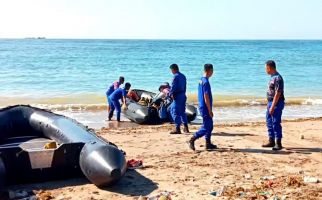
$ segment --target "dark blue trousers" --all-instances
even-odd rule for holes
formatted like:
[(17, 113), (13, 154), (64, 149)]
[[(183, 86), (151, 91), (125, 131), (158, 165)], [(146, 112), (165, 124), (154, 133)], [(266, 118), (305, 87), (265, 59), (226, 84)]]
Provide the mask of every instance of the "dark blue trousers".
[(110, 107), (112, 103), (112, 102), (108, 95), (106, 95), (107, 99), (107, 102)]
[(203, 123), (201, 127), (194, 135), (194, 137), (198, 139), (199, 138), (203, 136), (205, 136), (206, 141), (211, 139), (211, 135), (213, 128), (213, 119), (208, 115), (205, 116), (203, 116)]
[(109, 118), (113, 118), (112, 117), (114, 113), (114, 110), (116, 110), (117, 114), (117, 121), (120, 121), (121, 111), (121, 106), (119, 100), (111, 100), (109, 97), (110, 103), (111, 101), (110, 107)]
[(184, 97), (176, 99), (172, 102), (170, 110), (171, 116), (174, 122), (176, 127), (178, 128), (183, 122), (183, 124), (187, 124), (188, 122), (187, 117), (185, 112), (186, 106), (186, 97)]
[(272, 102), (268, 102), (267, 106), (266, 117), (266, 123), (268, 131), (268, 134), (269, 138), (276, 139), (282, 139), (282, 128), (281, 124), (282, 112), (284, 108), (285, 102), (283, 101), (279, 101), (276, 106), (274, 111), (273, 115), (270, 115), (269, 112), (270, 107), (271, 109)]

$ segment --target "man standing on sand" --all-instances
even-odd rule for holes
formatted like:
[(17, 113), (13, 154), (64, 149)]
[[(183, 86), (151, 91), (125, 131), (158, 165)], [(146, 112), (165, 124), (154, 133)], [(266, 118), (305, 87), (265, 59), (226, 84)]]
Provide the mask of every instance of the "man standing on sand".
[(106, 95), (108, 103), (108, 107), (107, 109), (109, 113), (112, 105), (112, 102), (110, 101), (109, 96), (124, 83), (125, 80), (123, 76), (120, 76), (118, 81), (113, 82), (108, 88), (106, 92)]
[(212, 110), (213, 102), (211, 88), (209, 81), (209, 79), (213, 74), (213, 65), (211, 64), (205, 64), (204, 67), (204, 75), (201, 79), (199, 83), (198, 90), (198, 96), (199, 110), (201, 115), (203, 119), (203, 124), (199, 130), (192, 136), (188, 143), (189, 143), (189, 148), (195, 151), (195, 141), (199, 138), (203, 136), (205, 136), (206, 142), (206, 147), (205, 147), (207, 151), (213, 150), (217, 148), (217, 146), (212, 144), (211, 141), (211, 135), (213, 128), (213, 114)]
[[(284, 108), (285, 103), (284, 90), (284, 82), (282, 77), (277, 71), (275, 62), (272, 60), (268, 60), (266, 63), (266, 71), (268, 75), (271, 75), (270, 81), (268, 83), (267, 97), (268, 105), (267, 103), (266, 121), (268, 132), (269, 141), (265, 144), (262, 145), (262, 147), (273, 147), (273, 150), (279, 150), (283, 149), (281, 139), (282, 141), (282, 128), (281, 124), (282, 112)], [(276, 138), (276, 143), (275, 141)]]
[(169, 94), (169, 95), (173, 100), (170, 110), (173, 121), (174, 119), (175, 126), (175, 130), (171, 131), (170, 134), (181, 134), (181, 132), (180, 127), (183, 122), (184, 126), (184, 131), (185, 133), (189, 133), (187, 116), (185, 112), (187, 96), (186, 98), (186, 78), (183, 74), (179, 72), (179, 68), (177, 64), (173, 64), (169, 66), (172, 73), (174, 76)]

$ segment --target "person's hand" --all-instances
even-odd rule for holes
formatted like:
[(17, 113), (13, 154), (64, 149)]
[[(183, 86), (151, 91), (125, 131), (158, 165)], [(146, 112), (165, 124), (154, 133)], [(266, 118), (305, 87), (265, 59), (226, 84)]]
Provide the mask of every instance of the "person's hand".
[(213, 112), (211, 111), (210, 110), (209, 114), (212, 119), (213, 117)]
[(274, 114), (274, 109), (275, 111), (274, 107), (271, 107), (269, 110), (269, 114), (272, 115)]
[(127, 110), (127, 106), (128, 105), (124, 104), (123, 103), (122, 110)]

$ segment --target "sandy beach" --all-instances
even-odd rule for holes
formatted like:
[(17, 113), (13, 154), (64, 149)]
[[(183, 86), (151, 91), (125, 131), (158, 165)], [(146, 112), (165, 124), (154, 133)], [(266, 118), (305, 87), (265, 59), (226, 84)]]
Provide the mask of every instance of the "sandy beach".
[[(208, 152), (204, 150), (204, 139), (198, 140), (196, 144), (197, 152), (189, 150), (186, 142), (192, 134), (169, 135), (172, 125), (168, 124), (155, 126), (144, 126), (125, 124), (118, 128), (116, 123), (109, 124), (109, 128), (103, 128), (96, 132), (101, 136), (115, 143), (127, 153), (127, 159), (143, 159), (144, 168), (135, 170), (129, 170), (120, 182), (113, 187), (100, 189), (82, 178), (35, 184), (11, 186), (7, 189), (15, 191), (20, 189), (37, 192), (41, 199), (81, 199), (85, 200), (104, 199), (138, 199), (140, 195), (145, 196), (152, 196), (164, 191), (170, 192), (172, 199), (182, 200), (187, 199), (272, 199), (276, 196), (280, 199), (322, 199), (322, 136), (321, 132), (322, 119), (288, 121), (283, 123), (284, 131), (284, 150), (277, 152), (261, 148), (262, 142), (266, 140), (266, 128), (263, 123), (258, 123), (227, 125), (222, 125), (215, 127), (212, 139), (219, 147), (218, 151)], [(319, 179), (321, 183), (304, 183), (304, 177), (314, 177)], [(223, 188), (223, 193), (219, 196), (213, 196), (209, 192), (219, 191)], [(199, 125), (192, 125), (190, 129), (193, 133), (198, 129)]]

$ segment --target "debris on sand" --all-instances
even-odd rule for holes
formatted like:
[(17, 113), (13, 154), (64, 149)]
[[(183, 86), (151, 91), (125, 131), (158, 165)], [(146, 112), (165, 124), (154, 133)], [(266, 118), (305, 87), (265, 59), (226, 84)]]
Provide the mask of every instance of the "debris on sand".
[(143, 162), (144, 161), (140, 160), (130, 159), (132, 160), (128, 160), (127, 163), (127, 169), (131, 169), (131, 170), (135, 169), (139, 169), (143, 168)]
[(272, 180), (276, 178), (275, 176), (264, 176), (259, 179), (261, 180)]
[(211, 190), (210, 195), (215, 196), (222, 196), (224, 194), (226, 187), (227, 186), (222, 186), (221, 188), (216, 191), (212, 191)]
[(288, 176), (286, 180), (287, 186), (291, 186), (298, 187), (305, 185), (303, 179), (301, 177), (297, 176)]
[(304, 178), (304, 182), (307, 183), (319, 183), (319, 179), (315, 177), (305, 176)]
[[(146, 199), (148, 200), (172, 200), (171, 195), (173, 195), (173, 192), (172, 192), (165, 191), (161, 192), (157, 195), (151, 196)], [(145, 200), (144, 197), (143, 200)]]
[[(261, 181), (251, 186), (246, 188), (234, 185), (232, 186), (226, 186), (221, 195), (218, 191), (211, 192), (210, 194), (214, 196), (222, 196), (229, 197), (229, 199), (243, 198), (248, 199), (269, 199), (276, 200), (287, 199), (287, 195), (276, 194), (276, 190), (279, 189), (298, 188), (306, 185), (304, 180), (302, 176), (294, 175), (295, 176), (276, 177), (272, 176), (261, 178)], [(312, 179), (313, 182), (317, 180)]]

